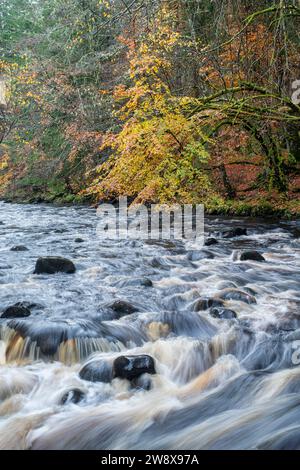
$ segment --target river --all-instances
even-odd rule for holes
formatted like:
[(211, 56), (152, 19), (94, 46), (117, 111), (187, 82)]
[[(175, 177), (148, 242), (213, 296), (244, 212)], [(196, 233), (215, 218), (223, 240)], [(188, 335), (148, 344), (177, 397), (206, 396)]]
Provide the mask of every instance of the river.
[[(96, 233), (97, 216), (95, 209), (84, 207), (56, 207), (49, 205), (24, 205), (0, 203), (0, 310), (21, 301), (30, 307), (30, 316), (16, 319), (0, 318), (0, 449), (300, 449), (300, 366), (300, 288), (300, 223), (217, 217), (206, 217), (206, 232), (218, 240), (218, 244), (202, 247), (179, 241), (99, 240)], [(118, 377), (103, 382), (83, 375), (82, 370), (99, 370), (103, 364), (109, 368), (120, 355), (138, 356), (150, 355), (155, 361), (155, 373), (143, 375), (137, 384)], [(71, 259), (77, 268), (75, 274), (33, 275), (37, 257), (51, 255)], [(213, 315), (211, 305), (222, 296), (227, 313), (235, 312), (237, 318), (219, 318)], [(240, 251), (259, 250), (266, 262), (240, 261)], [(239, 226), (247, 229), (247, 235), (224, 239), (221, 232)], [(25, 246), (28, 251), (12, 251), (13, 246)], [(115, 301), (123, 301), (120, 309), (111, 307)]]

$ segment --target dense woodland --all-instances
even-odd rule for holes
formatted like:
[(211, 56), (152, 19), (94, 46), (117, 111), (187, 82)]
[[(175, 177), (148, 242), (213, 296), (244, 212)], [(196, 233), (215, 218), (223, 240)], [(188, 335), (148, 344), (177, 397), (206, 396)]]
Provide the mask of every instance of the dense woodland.
[(2, 198), (19, 201), (92, 202), (115, 199), (120, 195), (127, 195), (132, 202), (172, 202), (205, 203), (208, 211), (242, 214), (300, 213), (300, 94), (295, 87), (295, 81), (300, 80), (300, 1), (294, 0), (1, 0), (0, 23), (0, 79), (5, 96), (0, 107), (0, 193)]

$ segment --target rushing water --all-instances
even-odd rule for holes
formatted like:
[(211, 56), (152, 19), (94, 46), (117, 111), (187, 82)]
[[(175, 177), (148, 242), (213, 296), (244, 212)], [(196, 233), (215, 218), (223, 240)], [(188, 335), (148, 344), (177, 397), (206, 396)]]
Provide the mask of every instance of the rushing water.
[[(218, 244), (203, 248), (180, 242), (104, 241), (97, 238), (95, 229), (97, 221), (95, 210), (87, 208), (60, 208), (43, 205), (15, 205), (0, 203), (0, 309), (25, 300), (35, 305), (29, 317), (14, 320), (0, 319), (0, 449), (273, 449), (300, 448), (300, 368), (293, 354), (300, 338), (300, 262), (299, 223), (212, 218), (206, 220), (206, 231), (220, 239)], [(157, 374), (151, 376), (151, 389), (133, 388), (127, 380), (116, 378), (109, 383), (87, 381), (80, 378), (79, 373), (84, 364), (102, 359), (109, 363), (122, 354), (142, 354), (154, 357)], [(209, 310), (196, 312), (197, 300), (202, 297), (217, 297), (229, 288), (240, 289), (249, 296), (251, 303), (239, 300), (226, 300), (226, 308), (236, 311), (237, 319), (220, 319), (212, 317)], [(60, 255), (73, 260), (77, 269), (75, 274), (33, 275), (36, 258), (46, 255)], [(137, 311), (119, 318), (107, 306), (116, 299), (129, 301)], [(264, 255), (266, 262), (239, 261), (239, 250), (256, 249)], [(218, 233), (235, 226), (247, 227), (249, 235), (224, 240)], [(81, 390), (83, 399), (77, 403), (61, 398), (73, 389)], [(25, 245), (29, 251), (10, 251), (15, 245)]]

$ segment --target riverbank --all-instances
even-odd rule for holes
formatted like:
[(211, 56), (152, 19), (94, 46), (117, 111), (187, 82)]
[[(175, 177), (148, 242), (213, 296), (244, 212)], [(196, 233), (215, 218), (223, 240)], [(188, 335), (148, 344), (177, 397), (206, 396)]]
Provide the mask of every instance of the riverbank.
[[(280, 195), (272, 196), (262, 193), (261, 197), (243, 200), (231, 200), (220, 197), (208, 201), (204, 204), (206, 214), (213, 215), (251, 217), (273, 217), (291, 220), (300, 218), (300, 198), (293, 198)], [(98, 203), (95, 199), (79, 194), (45, 194), (39, 193), (35, 195), (23, 193), (14, 194), (9, 193), (0, 196), (0, 200), (8, 203), (27, 204), (41, 204), (39, 203), (53, 204), (59, 206), (65, 206), (82, 205), (93, 206)], [(199, 200), (199, 204), (203, 203)]]

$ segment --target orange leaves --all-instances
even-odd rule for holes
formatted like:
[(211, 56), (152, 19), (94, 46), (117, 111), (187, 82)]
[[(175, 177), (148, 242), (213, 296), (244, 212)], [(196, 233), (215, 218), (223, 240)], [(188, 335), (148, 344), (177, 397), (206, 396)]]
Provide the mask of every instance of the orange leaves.
[(108, 95), (110, 94), (110, 90), (100, 89), (102, 90), (98, 90), (99, 94), (103, 96)]
[(178, 32), (174, 31), (174, 23), (169, 23), (170, 15), (158, 15), (148, 33), (138, 43), (128, 40), (128, 53), (131, 83), (129, 87), (122, 85), (117, 86), (114, 91), (114, 100), (119, 107), (115, 113), (123, 122), (122, 128), (118, 134), (108, 133), (104, 139), (101, 150), (110, 150), (112, 154), (107, 162), (100, 166), (98, 177), (89, 190), (101, 198), (109, 198), (121, 194), (137, 197), (137, 201), (148, 200), (164, 202), (178, 199), (191, 201), (195, 195), (196, 188), (208, 188), (207, 179), (200, 173), (198, 164), (207, 158), (201, 142), (202, 136), (197, 122), (186, 117), (184, 109), (191, 104), (192, 99), (188, 97), (178, 97), (173, 95), (169, 86), (168, 77), (173, 71), (173, 54), (182, 41)]
[(113, 97), (115, 101), (120, 101), (124, 99), (127, 99), (130, 95), (128, 89), (124, 86), (126, 85), (121, 84), (121, 85), (116, 86), (113, 93)]
[[(210, 54), (208, 46), (207, 50), (207, 58), (206, 65), (200, 69), (200, 73), (204, 75), (210, 86), (214, 88), (235, 86), (241, 81), (253, 81), (257, 83), (264, 83), (265, 77), (263, 77), (265, 71), (271, 67), (273, 58), (276, 52), (276, 46), (274, 42), (274, 35), (271, 30), (263, 21), (254, 23), (245, 28), (243, 21), (244, 15), (239, 18), (238, 15), (229, 14), (227, 18), (227, 27), (224, 31), (224, 39), (216, 56)], [(206, 53), (205, 48), (202, 53)]]

